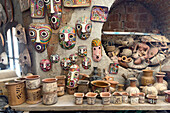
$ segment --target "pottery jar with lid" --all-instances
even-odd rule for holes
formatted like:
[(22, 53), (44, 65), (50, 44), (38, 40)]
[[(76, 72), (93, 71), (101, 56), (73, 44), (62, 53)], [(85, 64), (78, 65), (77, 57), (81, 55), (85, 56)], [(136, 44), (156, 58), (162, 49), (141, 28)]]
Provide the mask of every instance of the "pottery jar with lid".
[(138, 94), (140, 92), (138, 88), (136, 87), (136, 83), (137, 79), (135, 78), (129, 78), (130, 82), (130, 86), (126, 89), (126, 91), (129, 95), (134, 94)]
[(153, 76), (153, 70), (143, 70), (143, 76), (141, 78), (141, 85), (145, 86), (150, 84), (154, 84), (155, 82), (155, 80)]
[(31, 76), (26, 76), (26, 88), (29, 89), (36, 89), (40, 87), (40, 76), (38, 75), (29, 75)]
[(52, 92), (58, 91), (57, 90), (57, 79), (53, 78), (47, 78), (42, 80), (43, 84), (43, 88), (42, 89), (43, 93)]
[(144, 94), (146, 95), (150, 94), (153, 95), (157, 95), (158, 93), (157, 89), (151, 84), (150, 85), (144, 86), (139, 86), (142, 88), (142, 92), (146, 93)]

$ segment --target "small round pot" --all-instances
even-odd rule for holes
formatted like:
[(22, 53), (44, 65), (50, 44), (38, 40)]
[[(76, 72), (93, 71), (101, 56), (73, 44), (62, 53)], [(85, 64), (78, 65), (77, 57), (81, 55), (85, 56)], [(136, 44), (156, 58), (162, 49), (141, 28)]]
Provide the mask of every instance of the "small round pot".
[(26, 88), (29, 89), (36, 89), (40, 87), (40, 76), (38, 75), (29, 75), (31, 76), (26, 76)]
[(102, 92), (109, 92), (110, 90), (110, 83), (106, 82), (108, 81), (97, 80), (96, 81), (92, 81), (91, 83), (92, 85), (92, 91), (95, 92), (99, 93)]
[(57, 79), (53, 78), (47, 78), (42, 80), (43, 84), (43, 89), (42, 89), (44, 93), (50, 92), (54, 92), (57, 91)]

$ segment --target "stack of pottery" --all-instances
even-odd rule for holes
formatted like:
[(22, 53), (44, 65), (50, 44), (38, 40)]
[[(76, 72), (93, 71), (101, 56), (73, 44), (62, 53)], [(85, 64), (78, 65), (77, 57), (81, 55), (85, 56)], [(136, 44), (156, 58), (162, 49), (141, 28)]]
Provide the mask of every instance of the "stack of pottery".
[(56, 76), (57, 82), (57, 87), (58, 85), (57, 92), (58, 97), (59, 96), (63, 96), (65, 91), (65, 82), (66, 76), (64, 75), (60, 75), (62, 76)]
[(42, 101), (41, 99), (41, 95), (40, 80), (40, 76), (38, 75), (29, 75), (31, 76), (26, 76), (26, 83), (27, 95), (27, 99), (26, 103), (31, 104), (36, 104)]
[(47, 78), (42, 80), (43, 84), (43, 89), (42, 87), (43, 93), (43, 104), (47, 105), (51, 105), (57, 103), (57, 79), (53, 78)]

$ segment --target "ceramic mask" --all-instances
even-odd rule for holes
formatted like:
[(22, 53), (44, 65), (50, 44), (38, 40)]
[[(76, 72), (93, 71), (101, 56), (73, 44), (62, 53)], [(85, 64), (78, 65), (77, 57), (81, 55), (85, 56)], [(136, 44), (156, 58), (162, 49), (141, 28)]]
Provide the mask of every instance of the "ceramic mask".
[(6, 65), (8, 65), (8, 57), (6, 53), (7, 52), (2, 52), (0, 55), (0, 63)]
[(16, 27), (16, 31), (15, 35), (18, 39), (19, 43), (22, 43), (27, 44), (26, 35), (24, 26), (23, 28), (21, 24), (18, 24)]
[(21, 66), (25, 66), (26, 65), (30, 67), (31, 67), (31, 59), (28, 49), (26, 48), (21, 54), (20, 52), (19, 58), (19, 62)]
[(44, 0), (45, 3), (47, 8), (47, 12), (49, 20), (49, 22), (52, 28), (54, 29), (58, 29), (60, 24), (61, 16), (62, 8), (61, 4), (61, 0)]
[(89, 69), (91, 66), (91, 59), (88, 57), (84, 57), (82, 63), (82, 67), (85, 69)]
[(58, 63), (60, 59), (60, 56), (57, 54), (53, 55), (50, 56), (50, 61), (53, 63)]
[(80, 39), (85, 40), (89, 38), (91, 33), (92, 28), (92, 24), (90, 20), (86, 17), (85, 16), (78, 19), (80, 20), (77, 20), (76, 25), (76, 30), (77, 34)]
[(78, 55), (82, 57), (87, 56), (87, 46), (78, 46)]
[(46, 50), (44, 49), (46, 49), (51, 37), (51, 26), (47, 24), (39, 23), (32, 23), (31, 25), (30, 23), (29, 30), (29, 34), (30, 38), (33, 43), (34, 47), (36, 50), (36, 51), (41, 53), (42, 52)]
[(61, 67), (65, 70), (69, 70), (70, 66), (71, 66), (71, 62), (69, 58), (63, 58), (60, 62)]
[(31, 0), (31, 4), (30, 8), (31, 12), (31, 17), (34, 18), (44, 18), (44, 0)]
[(118, 68), (119, 64), (117, 63), (110, 63), (109, 70), (109, 74), (117, 74), (118, 72)]
[(76, 54), (71, 54), (69, 57), (70, 61), (71, 59), (72, 64), (75, 64), (78, 60), (78, 55)]
[(77, 86), (77, 83), (79, 79), (80, 69), (78, 65), (75, 64), (71, 66), (69, 70), (68, 77), (67, 85), (70, 87), (74, 87)]
[(51, 68), (51, 63), (48, 59), (44, 59), (40, 61), (40, 65), (41, 69), (45, 72), (49, 71)]
[(76, 42), (76, 38), (75, 29), (73, 27), (65, 26), (61, 28), (59, 32), (59, 38), (60, 46), (65, 49), (71, 49), (75, 46)]
[(92, 42), (92, 55), (93, 61), (99, 62), (101, 60), (102, 56), (102, 47), (100, 39), (96, 38), (97, 39), (93, 39)]

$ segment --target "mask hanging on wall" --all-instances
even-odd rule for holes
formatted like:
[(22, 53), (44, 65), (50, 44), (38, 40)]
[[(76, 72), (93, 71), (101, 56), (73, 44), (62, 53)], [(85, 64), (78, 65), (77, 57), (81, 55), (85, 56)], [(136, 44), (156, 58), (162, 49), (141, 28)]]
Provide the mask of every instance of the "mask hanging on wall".
[(31, 12), (31, 17), (34, 18), (44, 18), (44, 0), (31, 0), (30, 10)]
[(87, 56), (87, 46), (83, 45), (85, 46), (78, 46), (78, 54), (80, 57), (84, 57)]
[(91, 59), (88, 57), (84, 57), (82, 61), (82, 67), (85, 69), (89, 69), (91, 66)]
[(75, 64), (78, 60), (78, 55), (76, 54), (72, 54), (69, 56), (69, 60), (70, 59), (72, 64)]
[(53, 55), (51, 55), (50, 58), (51, 63), (58, 63), (60, 59), (60, 56), (57, 54)]
[(59, 38), (60, 46), (65, 49), (71, 49), (75, 46), (76, 42), (76, 38), (75, 29), (73, 27), (65, 26), (61, 28), (59, 32)]
[(2, 52), (0, 55), (0, 63), (5, 64), (3, 65), (8, 65), (8, 57), (6, 53), (7, 52)]
[(101, 60), (102, 56), (102, 47), (100, 39), (96, 38), (97, 39), (93, 39), (92, 42), (92, 55), (93, 61), (98, 62)]
[(16, 33), (15, 34), (17, 35), (15, 35), (18, 39), (19, 43), (22, 43), (27, 44), (26, 36), (25, 32), (25, 28), (21, 26), (23, 25), (19, 24), (16, 26)]
[(29, 65), (27, 66), (31, 67), (31, 60), (29, 52), (27, 48), (22, 52), (24, 53), (20, 53), (19, 57), (19, 61), (20, 65), (24, 67), (25, 65)]
[(40, 62), (40, 67), (42, 70), (42, 71), (46, 72), (50, 70), (51, 68), (51, 62), (47, 59), (42, 59)]
[(78, 65), (75, 64), (71, 66), (69, 70), (68, 77), (67, 85), (70, 87), (76, 87), (77, 85), (77, 81), (78, 83), (80, 73), (80, 69)]
[(77, 20), (76, 25), (76, 30), (77, 34), (80, 39), (85, 40), (89, 38), (91, 33), (92, 27), (92, 22), (87, 18), (89, 17), (84, 17), (86, 16), (82, 17), (81, 17)]
[(0, 4), (0, 26), (3, 24), (1, 23), (6, 24), (7, 20), (7, 16), (3, 7), (1, 3)]
[(52, 28), (54, 29), (58, 29), (59, 28), (62, 15), (61, 12), (62, 14), (62, 9), (61, 0), (44, 0), (45, 3), (47, 8), (47, 12), (49, 20), (49, 22)]
[(91, 0), (63, 0), (63, 3), (64, 7), (89, 7), (91, 4)]
[(38, 53), (39, 52), (42, 53), (46, 49), (51, 37), (51, 26), (47, 24), (39, 23), (31, 23), (29, 27), (29, 34), (30, 38), (33, 43), (34, 47)]
[(62, 60), (61, 58), (60, 64), (63, 70), (67, 70), (65, 71), (69, 70), (70, 66), (71, 66), (71, 62), (69, 58), (63, 58)]

